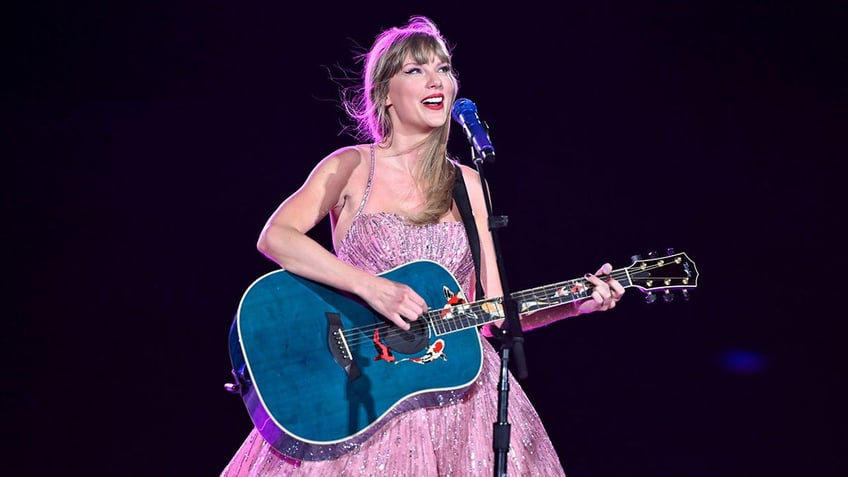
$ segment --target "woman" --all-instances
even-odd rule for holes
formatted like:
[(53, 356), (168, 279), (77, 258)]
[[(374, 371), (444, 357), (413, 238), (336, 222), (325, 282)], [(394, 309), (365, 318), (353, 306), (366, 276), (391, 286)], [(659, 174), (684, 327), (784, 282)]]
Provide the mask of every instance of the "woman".
[[(446, 156), (452, 106), (457, 96), (457, 81), (451, 69), (449, 46), (431, 20), (418, 16), (400, 28), (390, 28), (379, 35), (365, 57), (362, 93), (346, 105), (368, 143), (337, 149), (318, 163), (303, 185), (280, 205), (265, 225), (258, 242), (258, 250), (290, 272), (355, 295), (396, 326), (407, 330), (429, 307), (412, 287), (377, 275), (411, 261), (424, 259), (438, 262), (454, 275), (468, 297), (473, 298), (477, 279), (488, 297), (501, 296), (502, 291), (479, 175), (472, 167), (458, 166), (467, 188), (479, 235), (481, 263), (478, 277), (459, 210), (452, 196), (457, 163)], [(495, 459), (492, 447), (492, 424), (497, 421), (497, 386), (500, 369), (499, 356), (487, 340), (482, 340), (484, 359), (481, 373), (462, 398), (447, 406), (414, 409), (395, 416), (359, 447), (334, 459), (297, 461), (279, 453), (254, 429), (223, 472), (225, 476), (272, 475), (492, 475)], [(560, 461), (538, 416), (519, 384), (510, 376), (510, 421), (512, 425), (507, 463), (510, 475), (564, 476)], [(523, 316), (522, 325), (525, 331), (570, 316), (613, 308), (625, 290), (618, 282), (587, 275), (594, 288), (590, 298)], [(305, 235), (329, 214), (335, 255)], [(598, 273), (610, 273), (608, 263)]]

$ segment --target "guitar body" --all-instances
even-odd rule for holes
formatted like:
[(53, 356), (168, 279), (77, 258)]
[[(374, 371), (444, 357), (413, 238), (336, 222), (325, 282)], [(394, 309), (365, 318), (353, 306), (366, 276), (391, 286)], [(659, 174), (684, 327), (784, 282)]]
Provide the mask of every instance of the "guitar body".
[[(229, 335), (230, 357), (241, 395), (256, 428), (273, 447), (289, 457), (302, 460), (323, 460), (333, 458), (351, 450), (366, 440), (395, 415), (412, 409), (450, 404), (461, 397), (478, 376), (482, 367), (481, 337), (476, 327), (439, 334), (427, 319), (418, 319), (407, 333), (388, 323), (359, 300), (333, 289), (279, 269), (257, 279), (244, 294)], [(461, 295), (457, 280), (439, 264), (429, 261), (415, 261), (381, 274), (386, 278), (409, 285), (424, 298), (431, 310), (441, 308)]]
[[(240, 394), (256, 428), (270, 445), (290, 458), (301, 460), (328, 460), (355, 449), (398, 414), (417, 408), (448, 405), (461, 398), (482, 370), (482, 347), (478, 327), (505, 318), (501, 297), (466, 303), (456, 280), (443, 266), (431, 261), (414, 261), (381, 274), (385, 278), (410, 286), (425, 299), (430, 309), (411, 324), (409, 332), (390, 325), (357, 298), (280, 269), (258, 278), (244, 294), (230, 330), (229, 347), (235, 382), (227, 388)], [(609, 273), (624, 287), (636, 287), (647, 293), (648, 302), (653, 302), (661, 291), (663, 301), (672, 301), (676, 289), (687, 298), (689, 289), (697, 287), (698, 269), (684, 252), (668, 255), (646, 259), (636, 258), (631, 266)], [(592, 293), (592, 284), (582, 277), (510, 294), (524, 314), (585, 299)]]

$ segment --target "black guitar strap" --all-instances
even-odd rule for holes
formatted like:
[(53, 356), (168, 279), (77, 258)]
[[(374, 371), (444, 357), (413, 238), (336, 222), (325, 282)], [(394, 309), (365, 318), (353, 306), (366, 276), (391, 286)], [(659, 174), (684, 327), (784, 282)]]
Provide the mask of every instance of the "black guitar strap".
[(477, 228), (472, 212), (470, 203), (462, 172), (459, 165), (455, 165), (456, 168), (455, 181), (453, 189), (453, 196), (459, 209), (466, 230), (473, 259), (475, 270), (476, 295), (474, 300), (480, 300), (485, 297), (480, 278), (480, 246)]

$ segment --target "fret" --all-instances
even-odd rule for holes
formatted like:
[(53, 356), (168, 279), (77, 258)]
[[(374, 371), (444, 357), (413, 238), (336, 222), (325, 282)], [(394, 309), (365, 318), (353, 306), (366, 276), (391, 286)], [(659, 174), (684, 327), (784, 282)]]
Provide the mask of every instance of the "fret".
[[(635, 286), (646, 289), (636, 281), (645, 282), (650, 288), (654, 280), (661, 281), (665, 288), (675, 288), (675, 280), (680, 283), (679, 288), (687, 288), (694, 285), (692, 279), (696, 273), (692, 264), (683, 260), (684, 254), (678, 254), (652, 264), (646, 262), (623, 269), (613, 270), (609, 276), (619, 281), (625, 288)], [(429, 315), (432, 328), (437, 336), (491, 323), (505, 318), (502, 296), (470, 303), (462, 303), (449, 306), (444, 309), (434, 311)], [(582, 277), (556, 283), (516, 292), (511, 295), (518, 304), (519, 316), (588, 298), (592, 294), (593, 284)], [(651, 275), (651, 270), (670, 266), (682, 267), (684, 276), (672, 279)]]
[(442, 319), (441, 310), (438, 310), (428, 313), (429, 319), (436, 336), (445, 335), (448, 331), (446, 325), (446, 321)]

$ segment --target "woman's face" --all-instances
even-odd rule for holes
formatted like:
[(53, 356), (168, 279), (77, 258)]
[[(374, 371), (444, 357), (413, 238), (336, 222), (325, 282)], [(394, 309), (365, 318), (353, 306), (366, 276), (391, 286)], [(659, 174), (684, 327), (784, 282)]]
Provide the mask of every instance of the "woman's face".
[(432, 129), (443, 126), (450, 118), (450, 106), (455, 94), (455, 84), (449, 63), (440, 60), (435, 55), (431, 55), (429, 62), (420, 65), (411, 54), (407, 54), (401, 70), (390, 79), (386, 102), (395, 134), (412, 134), (429, 133)]

